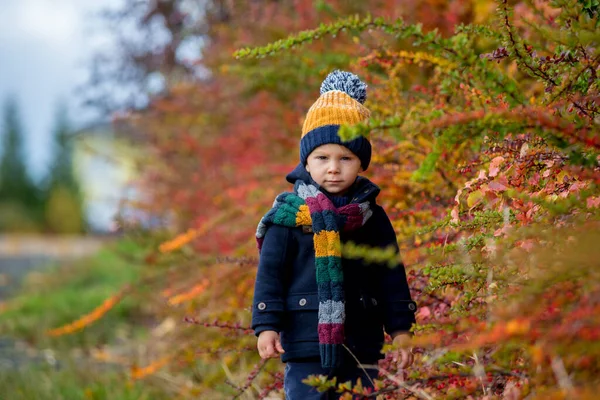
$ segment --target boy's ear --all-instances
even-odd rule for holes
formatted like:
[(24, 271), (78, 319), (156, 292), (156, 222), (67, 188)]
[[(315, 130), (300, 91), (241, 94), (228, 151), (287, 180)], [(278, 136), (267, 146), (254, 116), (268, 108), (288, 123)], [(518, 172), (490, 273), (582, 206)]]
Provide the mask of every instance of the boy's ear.
[(305, 167), (306, 171), (310, 173), (310, 169), (308, 164), (306, 164)]

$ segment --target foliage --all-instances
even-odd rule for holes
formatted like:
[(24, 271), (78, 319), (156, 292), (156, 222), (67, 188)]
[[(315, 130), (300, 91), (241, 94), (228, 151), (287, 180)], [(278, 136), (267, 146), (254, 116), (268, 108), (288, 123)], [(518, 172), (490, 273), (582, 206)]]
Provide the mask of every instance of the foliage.
[(145, 383), (139, 383), (127, 384), (126, 377), (115, 371), (102, 371), (98, 365), (72, 364), (57, 369), (53, 367), (41, 366), (26, 370), (15, 369), (8, 371), (3, 371), (0, 375), (0, 384), (5, 398), (13, 400), (54, 400), (58, 399), (73, 400), (95, 399), (102, 400), (138, 400), (171, 399), (168, 395), (157, 388)]
[[(159, 93), (176, 82), (189, 80), (200, 73), (200, 68), (191, 61), (198, 55), (197, 47), (205, 37), (202, 21), (205, 3), (187, 0), (172, 0), (156, 2), (139, 2), (135, 0), (123, 0), (106, 8), (93, 22), (103, 27), (104, 40), (107, 36), (112, 37), (113, 41), (110, 51), (105, 50), (94, 55), (90, 61), (89, 75), (86, 83), (79, 88), (83, 101), (104, 115), (127, 108), (139, 109), (147, 106), (150, 97)], [(117, 94), (114, 86), (121, 88)]]
[(73, 130), (70, 125), (66, 109), (62, 107), (57, 110), (56, 117), (56, 125), (54, 134), (55, 146), (55, 154), (46, 183), (47, 200), (46, 209), (46, 223), (50, 231), (57, 233), (82, 233), (85, 229), (85, 212), (83, 208), (83, 202), (79, 185), (74, 173), (73, 162)]
[[(345, 137), (369, 133), (376, 155), (368, 176), (383, 188), (383, 201), (397, 232), (413, 295), (420, 306), (414, 331), (417, 361), (409, 371), (397, 371), (389, 358), (381, 361), (377, 393), (362, 393), (363, 388), (336, 383), (340, 393), (389, 398), (593, 398), (600, 384), (597, 303), (600, 287), (596, 265), (600, 205), (598, 121), (598, 18), (594, 4), (568, 0), (547, 2), (444, 2), (405, 2), (422, 20), (412, 21), (390, 2), (271, 2), (224, 7), (227, 17), (206, 13), (207, 43), (203, 49), (202, 65), (211, 71), (208, 79), (172, 85), (145, 110), (119, 122), (145, 138), (154, 157), (147, 169), (145, 211), (172, 215), (174, 235), (158, 242), (147, 257), (147, 270), (164, 275), (155, 291), (168, 299), (159, 315), (167, 325), (184, 318), (190, 325), (171, 329), (162, 338), (166, 351), (135, 376), (145, 378), (160, 369), (188, 380), (182, 396), (266, 396), (281, 389), (280, 364), (258, 361), (248, 325), (256, 256), (252, 238), (254, 225), (278, 192), (285, 188), (281, 176), (291, 170), (302, 116), (317, 94), (318, 82), (334, 67), (350, 68), (370, 83), (368, 106), (374, 113), (368, 124), (343, 130)], [(309, 382), (323, 388), (334, 384), (316, 376)], [(347, 250), (357, 257), (369, 250), (352, 247)], [(385, 253), (368, 251), (373, 259), (385, 259)], [(446, 21), (438, 31), (430, 27), (440, 20)]]
[(0, 230), (4, 231), (8, 230), (35, 231), (42, 217), (42, 204), (39, 192), (29, 175), (24, 160), (25, 155), (23, 145), (24, 134), (21, 124), (18, 107), (15, 99), (8, 98), (4, 104), (2, 126), (2, 158), (0, 162), (0, 218)]
[(40, 183), (34, 182), (27, 170), (27, 155), (24, 150), (24, 131), (21, 123), (18, 105), (15, 99), (9, 98), (5, 105), (2, 126), (3, 144), (0, 165), (0, 232), (45, 232), (65, 234), (82, 233), (85, 228), (85, 213), (78, 183), (73, 171), (72, 148), (70, 141), (73, 131), (69, 123), (66, 109), (58, 108), (56, 116), (56, 127), (53, 135), (56, 145), (54, 158), (47, 178)]
[(53, 348), (64, 349), (71, 346), (100, 346), (113, 341), (116, 336), (122, 339), (136, 337), (142, 333), (142, 326), (136, 326), (135, 321), (140, 322), (145, 319), (144, 314), (149, 312), (148, 306), (141, 306), (138, 301), (131, 297), (118, 304), (93, 330), (85, 329), (69, 337), (50, 337), (45, 333), (51, 328), (71, 322), (95, 307), (113, 294), (114, 288), (120, 288), (139, 280), (143, 263), (143, 253), (140, 246), (130, 241), (124, 241), (108, 247), (97, 254), (86, 259), (64, 263), (59, 266), (50, 266), (46, 271), (30, 275), (19, 294), (8, 302), (0, 314), (0, 330), (6, 335), (19, 337), (40, 347), (52, 346)]

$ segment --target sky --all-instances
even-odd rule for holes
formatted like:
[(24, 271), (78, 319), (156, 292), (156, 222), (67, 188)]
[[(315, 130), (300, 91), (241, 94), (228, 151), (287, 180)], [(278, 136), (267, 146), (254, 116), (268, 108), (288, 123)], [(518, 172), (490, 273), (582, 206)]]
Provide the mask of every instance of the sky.
[(94, 50), (111, 43), (109, 35), (94, 28), (92, 15), (102, 8), (116, 3), (114, 0), (91, 1), (81, 0), (2, 0), (2, 7), (0, 11), (0, 100), (2, 104), (9, 95), (15, 96), (18, 101), (23, 128), (26, 133), (26, 148), (32, 175), (37, 179), (41, 178), (46, 171), (51, 158), (52, 131), (56, 110), (60, 101), (67, 105), (71, 119), (75, 125), (83, 125), (89, 122), (92, 114), (81, 109), (80, 104), (74, 93), (75, 87), (84, 82), (87, 75), (87, 65)]

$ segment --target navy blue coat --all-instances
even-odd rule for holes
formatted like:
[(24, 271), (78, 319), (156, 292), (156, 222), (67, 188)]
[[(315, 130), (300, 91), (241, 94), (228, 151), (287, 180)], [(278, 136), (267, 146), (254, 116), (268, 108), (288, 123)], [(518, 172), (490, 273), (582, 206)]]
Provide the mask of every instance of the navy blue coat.
[[(282, 362), (320, 358), (317, 326), (318, 316), (318, 300), (313, 239), (313, 233), (304, 227), (291, 228), (273, 224), (268, 230), (262, 246), (255, 285), (252, 318), (252, 327), (257, 335), (266, 330), (272, 330), (280, 333), (281, 342), (285, 352), (282, 356)], [(362, 363), (372, 363), (383, 357), (381, 350), (384, 340), (384, 332), (408, 331), (415, 320), (416, 305), (411, 299), (403, 264), (399, 262), (391, 269), (389, 265), (367, 264), (363, 259), (342, 259), (344, 282), (346, 315), (345, 326), (346, 345)], [(342, 242), (352, 241), (357, 244), (383, 248), (392, 246), (399, 251), (394, 230), (385, 212), (375, 201), (380, 189), (366, 178), (358, 178), (351, 190), (346, 201), (359, 202), (370, 200), (373, 214), (364, 226), (352, 232), (341, 233)], [(301, 164), (287, 178), (292, 184), (298, 179), (315, 184)], [(344, 198), (329, 196), (337, 206)], [(353, 363), (353, 357), (345, 355), (344, 362)]]

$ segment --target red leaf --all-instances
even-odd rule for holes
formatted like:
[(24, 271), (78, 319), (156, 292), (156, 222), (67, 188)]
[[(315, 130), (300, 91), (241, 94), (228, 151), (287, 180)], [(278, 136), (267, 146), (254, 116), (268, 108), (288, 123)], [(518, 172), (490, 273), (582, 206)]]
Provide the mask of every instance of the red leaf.
[(587, 208), (595, 208), (600, 207), (600, 197), (591, 197), (587, 199)]
[(417, 314), (417, 318), (422, 319), (427, 318), (431, 316), (431, 311), (429, 307), (425, 306), (423, 307), (419, 307), (419, 310)]
[(503, 191), (507, 189), (507, 187), (503, 184), (497, 181), (493, 181), (488, 184), (488, 188), (493, 191), (497, 192), (499, 191)]

